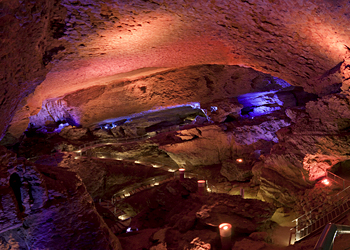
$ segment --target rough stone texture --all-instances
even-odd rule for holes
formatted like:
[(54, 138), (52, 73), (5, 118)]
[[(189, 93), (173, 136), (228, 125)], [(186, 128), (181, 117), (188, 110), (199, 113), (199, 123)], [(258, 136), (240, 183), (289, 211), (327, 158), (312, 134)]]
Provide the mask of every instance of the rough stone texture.
[(261, 195), (268, 200), (277, 200), (283, 204), (288, 204), (292, 205), (295, 201), (298, 192), (312, 187), (313, 181), (317, 180), (325, 175), (327, 170), (331, 170), (333, 166), (342, 161), (349, 160), (349, 95), (347, 91), (338, 94), (334, 94), (323, 97), (318, 100), (307, 103), (305, 110), (299, 109), (291, 109), (286, 112), (292, 119), (292, 125), (277, 132), (279, 143), (274, 146), (271, 151), (271, 155), (263, 158), (263, 162), (256, 164), (253, 168), (254, 179), (260, 184)]
[(224, 176), (230, 181), (245, 181), (249, 180), (252, 176), (252, 172), (251, 169), (252, 167), (245, 163), (239, 163), (236, 161), (226, 161), (222, 163), (222, 167), (220, 173)]
[(189, 171), (193, 166), (210, 165), (219, 163), (223, 160), (230, 158), (232, 149), (233, 139), (231, 134), (226, 134), (218, 125), (209, 126), (180, 131), (178, 136), (186, 140), (180, 143), (164, 145), (159, 148), (163, 150), (180, 166), (186, 167)]
[(87, 136), (88, 129), (86, 128), (75, 128), (71, 126), (66, 126), (68, 127), (64, 127), (59, 134), (62, 137), (71, 140), (78, 140), (82, 138)]
[[(59, 97), (69, 92), (86, 88), (106, 82), (101, 77), (116, 76), (116, 78), (123, 78), (142, 73), (156, 71), (160, 68), (174, 68), (191, 65), (210, 64), (244, 65), (268, 73), (286, 80), (294, 85), (304, 86), (308, 92), (328, 93), (338, 88), (341, 78), (338, 68), (347, 50), (344, 45), (350, 40), (347, 25), (349, 18), (347, 14), (347, 1), (330, 1), (320, 0), (292, 2), (288, 1), (223, 1), (188, 2), (181, 3), (177, 1), (135, 1), (128, 3), (117, 1), (74, 1), (68, 0), (28, 2), (24, 1), (14, 4), (9, 0), (2, 1), (1, 30), (2, 36), (1, 45), (1, 85), (4, 91), (1, 103), (1, 134), (3, 135), (16, 111), (15, 123), (20, 122), (24, 118), (37, 113), (46, 99)], [(21, 102), (43, 79), (48, 71), (45, 81), (36, 89), (34, 94)], [(132, 71), (130, 74), (120, 74)]]
[(350, 84), (350, 48), (348, 47), (347, 46), (347, 51), (345, 57), (344, 56), (344, 61), (341, 65), (340, 67), (340, 71), (342, 76), (342, 90), (344, 91), (349, 90)]
[[(272, 120), (270, 121), (264, 121), (260, 123), (257, 121), (252, 124), (239, 124), (232, 125), (230, 129), (224, 126), (213, 125), (185, 130), (181, 130), (176, 136), (182, 139), (182, 141), (160, 146), (160, 149), (164, 150), (179, 166), (183, 166), (189, 169), (193, 168), (193, 166), (201, 166), (219, 164), (235, 156), (239, 158), (239, 155), (245, 154), (250, 151), (251, 156), (248, 157), (254, 157), (254, 150), (264, 150), (270, 147), (259, 141), (267, 141), (278, 142), (276, 131), (290, 124), (282, 120)], [(252, 145), (250, 147), (245, 148), (245, 145)]]
[(257, 230), (259, 226), (260, 226), (270, 218), (275, 211), (271, 205), (258, 200), (250, 199), (244, 199), (239, 196), (232, 196), (226, 200), (226, 196), (221, 194), (214, 194), (209, 200), (196, 214), (197, 218), (203, 223), (211, 225), (217, 226), (225, 222), (232, 225), (233, 234), (249, 234)]
[[(40, 92), (32, 97), (33, 101), (27, 100), (31, 115), (30, 122), (41, 126), (49, 121), (65, 120), (70, 119), (74, 123), (86, 126), (108, 119), (125, 116), (153, 109), (195, 102), (199, 102), (205, 107), (214, 100), (223, 100), (231, 98), (234, 106), (237, 102), (234, 97), (245, 93), (282, 89), (283, 87), (275, 83), (274, 78), (251, 69), (236, 66), (214, 65), (198, 65), (163, 71), (147, 76), (138, 76), (125, 80), (114, 77), (101, 78), (98, 86), (87, 86), (83, 89), (68, 91), (69, 86), (64, 87), (62, 83), (57, 85), (60, 98), (50, 95), (54, 98), (41, 103), (49, 92)], [(15, 117), (9, 132), (17, 137), (26, 129), (29, 115), (22, 110)]]
[(126, 187), (142, 181), (148, 178), (160, 175), (169, 174), (162, 170), (154, 168), (150, 166), (145, 166), (137, 164), (131, 162), (127, 162), (112, 160), (84, 159), (75, 159), (71, 154), (63, 154), (63, 159), (59, 160), (61, 157), (51, 157), (48, 159), (43, 158), (39, 161), (55, 164), (60, 167), (65, 168), (70, 171), (75, 172), (82, 180), (85, 185), (87, 190), (94, 200), (101, 198), (106, 200), (110, 199), (113, 195), (115, 193)]
[[(126, 248), (130, 246), (140, 249), (142, 248), (153, 249), (151, 246), (159, 245), (160, 249), (166, 244), (167, 249), (201, 249), (200, 246), (204, 247), (211, 246), (211, 249), (220, 249), (220, 241), (217, 228), (220, 223), (227, 222), (233, 224), (233, 240), (242, 235), (241, 233), (251, 233), (257, 231), (257, 229), (266, 225), (274, 212), (273, 206), (264, 202), (258, 200), (244, 199), (239, 196), (230, 196), (226, 194), (208, 194), (205, 196), (199, 196), (195, 194), (197, 190), (196, 185), (196, 181), (192, 179), (187, 179), (180, 183), (178, 180), (163, 184), (153, 189), (143, 191), (125, 199), (123, 206), (129, 205), (137, 214), (133, 219), (130, 226), (138, 228), (138, 232), (134, 234), (128, 234), (120, 236), (121, 244)], [(150, 238), (151, 229), (153, 229), (154, 236)]]
[[(111, 232), (97, 212), (90, 196), (86, 191), (85, 186), (76, 175), (61, 168), (41, 165), (35, 165), (23, 159), (17, 159), (15, 154), (1, 147), (0, 176), (1, 184), (0, 188), (1, 196), (1, 201), (0, 217), (1, 223), (0, 230), (1, 244), (7, 249), (82, 249), (86, 248), (101, 249), (121, 249), (119, 241)], [(11, 180), (14, 175), (18, 177), (18, 186), (11, 185)]]

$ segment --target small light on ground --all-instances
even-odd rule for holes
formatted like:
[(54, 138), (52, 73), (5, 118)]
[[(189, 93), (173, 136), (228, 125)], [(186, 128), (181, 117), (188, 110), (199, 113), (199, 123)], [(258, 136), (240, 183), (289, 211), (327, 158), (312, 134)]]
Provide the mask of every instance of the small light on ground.
[(322, 180), (322, 183), (326, 185), (329, 185), (330, 184), (329, 180), (325, 178), (325, 179)]
[(130, 217), (126, 214), (125, 214), (118, 216), (118, 219), (121, 220), (125, 220), (129, 218)]

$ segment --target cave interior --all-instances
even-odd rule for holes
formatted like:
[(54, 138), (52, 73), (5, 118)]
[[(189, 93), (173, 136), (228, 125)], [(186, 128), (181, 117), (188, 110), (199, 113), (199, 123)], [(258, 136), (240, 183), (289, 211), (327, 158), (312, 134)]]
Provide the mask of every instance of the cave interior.
[[(217, 249), (263, 250), (272, 249), (313, 249), (326, 223), (350, 224), (350, 116), (350, 31), (350, 1), (311, 0), (305, 1), (269, 0), (199, 1), (177, 0), (134, 0), (54, 0), (22, 1), (2, 0), (0, 4), (0, 85), (0, 249), (122, 249), (126, 250)], [(333, 249), (349, 249), (350, 236), (341, 234), (335, 238)], [(226, 236), (223, 227), (231, 232)]]

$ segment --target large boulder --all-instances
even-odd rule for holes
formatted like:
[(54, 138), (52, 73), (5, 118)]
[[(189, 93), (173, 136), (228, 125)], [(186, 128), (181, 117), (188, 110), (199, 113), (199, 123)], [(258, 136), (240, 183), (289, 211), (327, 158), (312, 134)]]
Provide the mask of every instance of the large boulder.
[(230, 160), (232, 161), (226, 161), (222, 163), (222, 165), (220, 173), (224, 176), (230, 181), (246, 181), (250, 179), (253, 175), (251, 170), (252, 166), (244, 162), (234, 161)]
[(229, 196), (225, 194), (215, 194), (210, 197), (206, 203), (198, 211), (196, 215), (200, 223), (206, 224), (212, 226), (217, 226), (224, 222), (232, 225), (234, 233), (241, 234), (249, 234), (257, 230), (259, 226), (262, 226), (267, 220), (271, 218), (275, 210), (272, 205), (255, 199), (245, 199), (240, 196)]
[(203, 165), (210, 165), (217, 164), (224, 160), (229, 158), (231, 154), (233, 140), (231, 135), (224, 132), (222, 128), (216, 125), (205, 126), (205, 127), (189, 129), (180, 131), (177, 136), (183, 140), (182, 142), (160, 146), (160, 149), (164, 150), (179, 166), (185, 166), (188, 170), (194, 166)]
[(88, 130), (87, 128), (79, 128), (72, 126), (67, 126), (63, 128), (59, 134), (62, 137), (68, 140), (72, 140), (72, 141), (81, 139), (87, 136)]

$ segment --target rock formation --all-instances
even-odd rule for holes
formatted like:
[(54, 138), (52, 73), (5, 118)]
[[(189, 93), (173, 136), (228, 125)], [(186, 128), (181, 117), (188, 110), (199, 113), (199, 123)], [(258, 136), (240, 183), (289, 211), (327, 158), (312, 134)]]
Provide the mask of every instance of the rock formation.
[(2, 74), (2, 86), (6, 85), (2, 100), (2, 136), (13, 118), (12, 132), (17, 130), (18, 123), (31, 116), (37, 114), (45, 100), (59, 97), (71, 92), (87, 89), (94, 86), (136, 75), (153, 73), (162, 68), (172, 68), (209, 63), (214, 64), (243, 65), (281, 78), (296, 86), (302, 86), (309, 92), (326, 94), (338, 88), (341, 78), (336, 66), (342, 61), (347, 49), (344, 45), (349, 40), (346, 25), (348, 19), (346, 1), (334, 2), (316, 0), (299, 3), (291, 3), (287, 1), (249, 1), (190, 3), (181, 4), (176, 1), (167, 2), (161, 1), (124, 3), (116, 2), (111, 3), (61, 0), (52, 4), (46, 1), (31, 3), (25, 1), (12, 5), (12, 1), (7, 0), (2, 2), (1, 30), (3, 35), (1, 56)]
[[(153, 175), (162, 174), (160, 169), (147, 171), (129, 161), (140, 160), (161, 163), (173, 170), (181, 167), (218, 183), (218, 190), (225, 192), (238, 183), (258, 192), (254, 197), (291, 210), (296, 202), (299, 214), (306, 207), (304, 198), (310, 195), (328, 171), (335, 171), (340, 163), (349, 160), (350, 96), (350, 67), (349, 0), (332, 1), (321, 0), (299, 1), (278, 0), (190, 1), (137, 0), (133, 1), (59, 0), (19, 1), (3, 0), (0, 4), (0, 143), (12, 151), (0, 147), (0, 203), (0, 241), (5, 247), (30, 249), (59, 247), (63, 249), (83, 248), (88, 245), (96, 249), (120, 249), (118, 241), (97, 213), (91, 198), (108, 197), (123, 187)], [(209, 222), (191, 214), (180, 226), (175, 215), (169, 229), (165, 228), (154, 231), (148, 228), (141, 234), (148, 239), (159, 240), (160, 244), (147, 244), (155, 249), (169, 247), (206, 248), (217, 243), (213, 233), (207, 231), (204, 238), (195, 237), (197, 219), (204, 224)], [(112, 158), (124, 158), (124, 162), (115, 163), (94, 159), (75, 159), (72, 152), (62, 154), (56, 151), (72, 151), (91, 141), (110, 142), (99, 147), (83, 148), (85, 156), (98, 158), (98, 154)], [(254, 234), (238, 243), (237, 248), (242, 249), (258, 239), (260, 248), (268, 247), (265, 235)], [(208, 211), (216, 211), (222, 205), (206, 203)], [(247, 233), (253, 232), (257, 226), (247, 222)], [(182, 232), (186, 240), (174, 244)], [(162, 195), (160, 191), (157, 203), (161, 203)], [(29, 162), (40, 159), (40, 165)], [(234, 204), (223, 202), (230, 208)], [(183, 195), (189, 197), (188, 189)]]
[(121, 249), (119, 241), (111, 232), (97, 212), (90, 196), (87, 192), (85, 186), (76, 175), (61, 168), (44, 165), (37, 165), (20, 158), (16, 158), (15, 154), (1, 147), (1, 206), (0, 215), (1, 225), (0, 230), (1, 242), (3, 249), (82, 249), (87, 247), (97, 249)]

